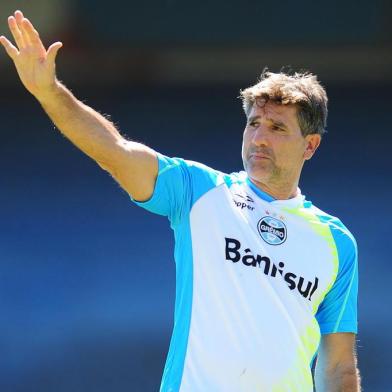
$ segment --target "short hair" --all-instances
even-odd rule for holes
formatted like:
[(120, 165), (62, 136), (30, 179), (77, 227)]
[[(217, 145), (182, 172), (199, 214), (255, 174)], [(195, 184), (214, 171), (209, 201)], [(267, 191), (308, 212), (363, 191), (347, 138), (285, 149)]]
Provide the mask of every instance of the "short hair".
[(322, 135), (326, 132), (326, 128), (328, 111), (327, 106), (328, 100), (326, 91), (317, 79), (317, 76), (307, 72), (297, 72), (290, 74), (285, 72), (275, 73), (264, 70), (261, 75), (258, 83), (245, 89), (240, 92), (240, 97), (242, 100), (244, 112), (248, 117), (253, 106), (260, 98), (264, 104), (269, 101), (278, 104), (287, 105), (292, 104), (297, 107), (297, 118), (303, 136), (311, 134), (318, 134)]

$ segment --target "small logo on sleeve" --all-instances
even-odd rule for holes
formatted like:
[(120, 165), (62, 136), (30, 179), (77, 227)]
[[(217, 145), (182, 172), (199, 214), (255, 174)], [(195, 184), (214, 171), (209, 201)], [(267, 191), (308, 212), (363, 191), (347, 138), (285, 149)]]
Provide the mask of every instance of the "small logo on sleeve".
[(258, 231), (263, 240), (267, 243), (271, 245), (279, 245), (284, 243), (287, 237), (287, 229), (285, 225), (282, 221), (275, 218), (271, 216), (266, 216), (261, 218), (257, 225)]

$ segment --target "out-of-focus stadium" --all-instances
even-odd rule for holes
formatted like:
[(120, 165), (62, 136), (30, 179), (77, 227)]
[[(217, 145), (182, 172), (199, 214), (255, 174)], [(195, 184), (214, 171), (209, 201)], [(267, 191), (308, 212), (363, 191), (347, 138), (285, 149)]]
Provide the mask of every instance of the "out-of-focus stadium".
[[(391, 199), (392, 4), (389, 0), (359, 1), (289, 1), (269, 2), (261, 0), (195, 2), (174, 0), (142, 2), (130, 1), (2, 0), (0, 4), (0, 33), (9, 36), (6, 19), (16, 9), (22, 9), (38, 28), (47, 44), (60, 39), (64, 44), (58, 59), (58, 75), (79, 98), (102, 113), (108, 113), (124, 135), (144, 143), (165, 154), (196, 160), (228, 173), (242, 168), (240, 149), (245, 118), (238, 97), (240, 89), (254, 83), (265, 66), (276, 72), (286, 65), (296, 70), (307, 69), (317, 74), (326, 87), (330, 102), (328, 132), (316, 156), (306, 165), (300, 185), (303, 193), (320, 208), (341, 218), (357, 238), (360, 255), (360, 282), (358, 356), (364, 391), (384, 392), (390, 389), (392, 315), (389, 310), (392, 265), (389, 221), (392, 217)], [(0, 210), (0, 392), (158, 391), (173, 322), (175, 283), (172, 233), (166, 220), (135, 207), (125, 192), (106, 174), (58, 133), (35, 101), (23, 88), (4, 50), (0, 54), (1, 177)]]

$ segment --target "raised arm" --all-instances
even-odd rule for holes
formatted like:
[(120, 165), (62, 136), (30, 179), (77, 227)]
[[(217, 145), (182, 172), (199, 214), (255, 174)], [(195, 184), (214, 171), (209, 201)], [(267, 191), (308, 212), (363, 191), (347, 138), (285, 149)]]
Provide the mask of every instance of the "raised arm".
[(8, 24), (16, 45), (15, 47), (5, 36), (0, 36), (0, 41), (7, 53), (13, 61), (19, 76), (24, 86), (40, 103), (57, 128), (80, 149), (93, 159), (104, 169), (108, 171), (133, 198), (140, 201), (149, 199), (153, 192), (158, 170), (156, 154), (153, 150), (139, 143), (125, 140), (119, 133), (113, 124), (100, 114), (81, 102), (62, 84), (56, 79), (55, 61), (58, 51), (62, 46), (62, 42), (55, 42), (46, 50), (42, 43), (38, 33), (28, 19), (24, 17), (21, 11), (16, 11), (14, 15), (8, 18)]

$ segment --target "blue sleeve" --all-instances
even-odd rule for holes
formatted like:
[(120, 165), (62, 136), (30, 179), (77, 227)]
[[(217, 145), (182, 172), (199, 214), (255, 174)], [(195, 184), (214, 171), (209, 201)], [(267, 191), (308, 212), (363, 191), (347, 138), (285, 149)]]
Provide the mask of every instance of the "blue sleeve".
[(317, 320), (319, 324), (321, 333), (325, 334), (341, 332), (348, 332), (357, 333), (357, 307), (358, 285), (358, 254), (356, 242), (354, 238), (338, 219), (334, 218), (328, 222), (338, 251), (339, 265), (337, 277), (332, 287), (320, 305), (316, 315)]
[(136, 204), (154, 213), (160, 214), (168, 217), (172, 226), (177, 224), (190, 210), (195, 202), (205, 193), (214, 187), (221, 183), (223, 174), (200, 163), (189, 161), (179, 158), (170, 158), (161, 154), (157, 153), (158, 165), (158, 173), (153, 194), (149, 200), (142, 202), (132, 199)]

